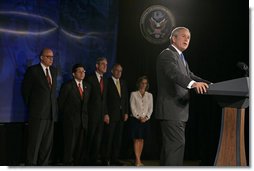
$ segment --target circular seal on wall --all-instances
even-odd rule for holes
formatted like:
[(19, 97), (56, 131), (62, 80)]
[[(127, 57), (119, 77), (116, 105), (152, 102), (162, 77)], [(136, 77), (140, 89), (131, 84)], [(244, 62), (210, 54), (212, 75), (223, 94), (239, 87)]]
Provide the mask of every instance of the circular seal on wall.
[(146, 9), (142, 14), (140, 20), (140, 29), (142, 34), (146, 40), (152, 43), (157, 44), (161, 44), (165, 43), (169, 41), (169, 37), (171, 33), (171, 30), (175, 23), (174, 17), (170, 11), (170, 10), (163, 6), (159, 5), (153, 5)]

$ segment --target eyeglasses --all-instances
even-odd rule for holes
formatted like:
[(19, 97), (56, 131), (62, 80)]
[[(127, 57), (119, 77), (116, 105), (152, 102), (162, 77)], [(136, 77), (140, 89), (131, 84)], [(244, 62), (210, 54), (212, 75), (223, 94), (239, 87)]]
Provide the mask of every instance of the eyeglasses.
[(85, 73), (87, 71), (76, 71), (76, 73)]
[(54, 56), (43, 56), (50, 60), (53, 60), (54, 58)]

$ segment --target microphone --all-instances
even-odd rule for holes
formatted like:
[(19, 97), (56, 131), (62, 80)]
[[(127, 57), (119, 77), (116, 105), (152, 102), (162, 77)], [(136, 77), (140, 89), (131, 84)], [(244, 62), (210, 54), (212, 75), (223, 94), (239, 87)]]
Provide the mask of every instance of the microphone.
[(245, 71), (245, 76), (247, 76), (248, 78), (249, 74), (249, 67), (243, 62), (238, 62), (237, 65), (237, 67), (244, 71)]

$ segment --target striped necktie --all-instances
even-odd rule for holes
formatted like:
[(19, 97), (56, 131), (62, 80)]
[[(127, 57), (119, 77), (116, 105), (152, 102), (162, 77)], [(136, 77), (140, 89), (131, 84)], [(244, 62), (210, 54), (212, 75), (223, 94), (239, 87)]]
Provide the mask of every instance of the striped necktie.
[(50, 89), (52, 85), (51, 79), (49, 73), (48, 68), (46, 68), (46, 76)]

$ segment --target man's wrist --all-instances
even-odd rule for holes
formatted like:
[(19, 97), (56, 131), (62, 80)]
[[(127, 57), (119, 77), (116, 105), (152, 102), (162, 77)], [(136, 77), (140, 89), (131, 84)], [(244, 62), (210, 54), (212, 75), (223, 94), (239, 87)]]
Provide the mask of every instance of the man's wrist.
[(194, 88), (192, 87), (194, 83), (195, 83), (197, 82), (193, 80), (188, 84), (187, 88), (189, 89)]

